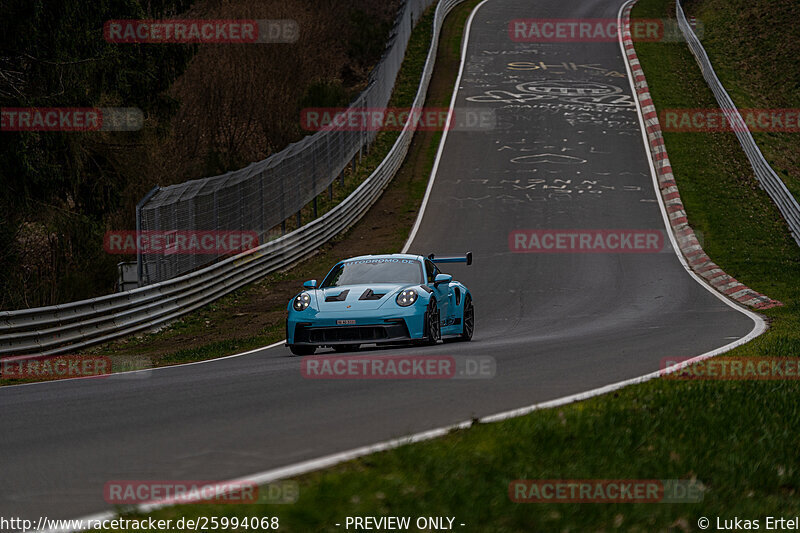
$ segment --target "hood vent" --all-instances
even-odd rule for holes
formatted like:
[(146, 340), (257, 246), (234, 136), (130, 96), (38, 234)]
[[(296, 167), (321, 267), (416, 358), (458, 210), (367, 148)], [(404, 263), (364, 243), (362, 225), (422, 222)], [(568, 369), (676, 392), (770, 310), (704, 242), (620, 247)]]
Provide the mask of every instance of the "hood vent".
[(325, 302), (345, 301), (349, 292), (349, 289), (347, 289), (335, 296), (328, 296), (325, 298)]
[(368, 289), (360, 296), (359, 300), (378, 300), (382, 298), (387, 293), (374, 293), (372, 289)]

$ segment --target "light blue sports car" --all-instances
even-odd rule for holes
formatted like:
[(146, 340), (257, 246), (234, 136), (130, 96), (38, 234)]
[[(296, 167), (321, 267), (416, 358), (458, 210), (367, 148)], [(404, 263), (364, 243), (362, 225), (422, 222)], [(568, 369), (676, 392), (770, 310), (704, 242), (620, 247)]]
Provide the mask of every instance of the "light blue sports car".
[(472, 254), (468, 252), (465, 256), (437, 258), (432, 254), (427, 257), (405, 254), (367, 255), (343, 260), (335, 265), (319, 285), (315, 279), (303, 283), (304, 289), (288, 305), (286, 344), (295, 355), (312, 355), (318, 347), (332, 347), (337, 351), (353, 351), (363, 344), (420, 343), (434, 345), (445, 335), (468, 342), (472, 337), (474, 326), (474, 307), (469, 289), (450, 275), (441, 273), (437, 265), (444, 263), (472, 263)]

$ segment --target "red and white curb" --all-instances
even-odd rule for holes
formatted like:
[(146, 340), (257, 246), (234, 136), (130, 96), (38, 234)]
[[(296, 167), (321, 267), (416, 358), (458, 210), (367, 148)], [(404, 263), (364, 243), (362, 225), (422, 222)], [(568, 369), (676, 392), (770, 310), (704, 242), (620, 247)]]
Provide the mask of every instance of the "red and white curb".
[(660, 190), (669, 219), (670, 225), (683, 255), (691, 269), (722, 294), (742, 304), (758, 309), (765, 309), (783, 305), (783, 304), (751, 289), (727, 274), (705, 253), (693, 230), (688, 223), (687, 216), (674, 177), (657, 114), (640, 62), (637, 57), (630, 31), (630, 13), (635, 1), (624, 7), (622, 39), (627, 60), (631, 70), (636, 96), (639, 101)]

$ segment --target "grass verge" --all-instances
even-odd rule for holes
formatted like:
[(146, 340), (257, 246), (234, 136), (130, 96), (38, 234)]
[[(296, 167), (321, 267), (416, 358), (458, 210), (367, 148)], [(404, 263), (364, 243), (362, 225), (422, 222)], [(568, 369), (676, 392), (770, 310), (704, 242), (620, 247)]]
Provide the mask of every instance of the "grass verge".
[[(346, 516), (450, 516), (467, 531), (517, 532), (528, 531), (697, 531), (700, 517), (709, 517), (712, 531), (736, 517), (758, 521), (766, 529), (766, 517), (792, 517), (800, 513), (800, 464), (796, 452), (800, 444), (800, 387), (797, 381), (696, 381), (656, 380), (593, 399), (499, 423), (478, 425), (437, 440), (405, 446), (297, 478), (300, 485), (300, 500), (292, 505), (198, 505), (167, 508), (153, 514), (160, 518), (211, 516), (278, 516), (281, 532), (341, 531)], [(732, 134), (718, 133), (666, 134), (666, 142), (690, 222), (706, 236), (705, 250), (724, 270), (756, 289), (784, 302), (786, 306), (766, 311), (772, 328), (762, 336), (727, 355), (753, 357), (797, 357), (800, 353), (800, 264), (797, 251), (769, 198), (758, 186)], [(514, 479), (694, 479), (705, 486), (703, 502), (675, 504), (519, 504), (509, 501), (508, 486)], [(702, 107), (714, 103), (685, 44), (639, 43), (637, 47), (657, 107)], [(641, 0), (633, 15), (642, 18), (670, 16), (670, 0)]]

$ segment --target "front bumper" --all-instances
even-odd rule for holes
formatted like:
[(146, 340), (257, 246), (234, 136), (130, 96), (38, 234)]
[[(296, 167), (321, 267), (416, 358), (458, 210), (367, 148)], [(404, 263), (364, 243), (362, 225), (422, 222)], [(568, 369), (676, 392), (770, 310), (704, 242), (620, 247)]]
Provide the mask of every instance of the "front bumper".
[[(314, 346), (330, 346), (347, 344), (396, 343), (422, 339), (424, 326), (424, 307), (419, 309), (412, 305), (410, 309), (392, 309), (390, 313), (378, 313), (374, 310), (368, 313), (348, 312), (318, 312), (309, 316), (302, 316), (304, 312), (290, 312), (287, 322), (287, 344)], [(346, 325), (340, 322), (346, 320)]]

